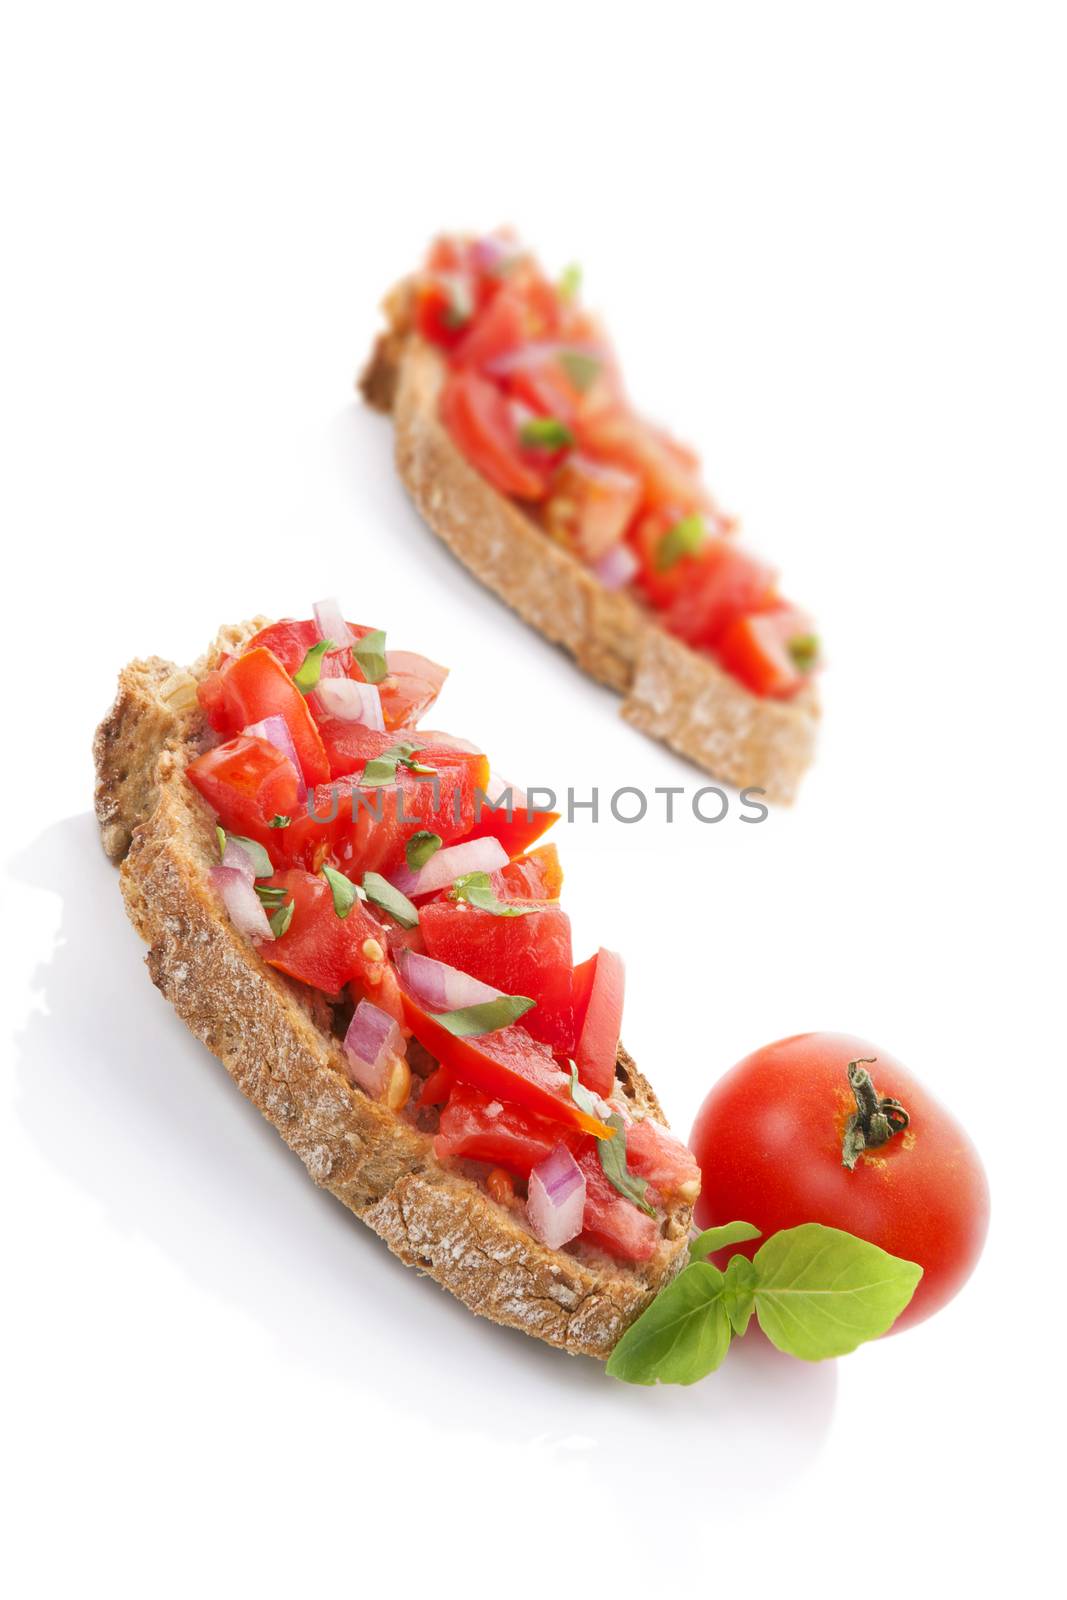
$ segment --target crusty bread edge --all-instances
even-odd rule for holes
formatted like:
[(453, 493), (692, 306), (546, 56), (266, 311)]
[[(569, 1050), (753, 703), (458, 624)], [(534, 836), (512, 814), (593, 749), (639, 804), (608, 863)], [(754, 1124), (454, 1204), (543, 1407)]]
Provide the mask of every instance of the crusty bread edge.
[[(228, 922), (208, 882), (207, 869), (214, 859), (214, 825), (206, 808), (184, 778), (185, 763), (201, 747), (204, 731), (195, 700), (195, 675), (156, 658), (133, 663), (122, 672), (114, 706), (96, 734), (96, 806), (105, 850), (120, 863), (120, 882), (130, 920), (149, 947), (146, 963), (156, 986), (303, 1162), (310, 1174), (372, 1228), (401, 1260), (433, 1278), (474, 1312), (574, 1353), (606, 1359), (620, 1334), (684, 1261), (692, 1208), (681, 1201), (672, 1205), (655, 1258), (632, 1270), (599, 1255), (549, 1251), (531, 1236), (519, 1216), (492, 1201), (478, 1185), (436, 1161), (431, 1138), (367, 1097), (348, 1080), (339, 1048), (316, 1016), (316, 995), (271, 970)], [(638, 1112), (664, 1119), (655, 1094), (621, 1046), (618, 1061), (620, 1087)]]
[(518, 505), (496, 491), (461, 455), (438, 418), (438, 398), (445, 368), (438, 353), (405, 328), (405, 297), (402, 285), (385, 304), (392, 325), (379, 339), (359, 382), (368, 404), (392, 413), (395, 430), (395, 456), (400, 477), (425, 521), (467, 568), (548, 639), (568, 650), (587, 674), (624, 694), (622, 714), (632, 725), (661, 740), (711, 774), (740, 788), (758, 788), (774, 803), (791, 803), (814, 752), (819, 706), (813, 686), (787, 702), (753, 695), (713, 660), (666, 632), (629, 592), (609, 592), (575, 556), (548, 537)]

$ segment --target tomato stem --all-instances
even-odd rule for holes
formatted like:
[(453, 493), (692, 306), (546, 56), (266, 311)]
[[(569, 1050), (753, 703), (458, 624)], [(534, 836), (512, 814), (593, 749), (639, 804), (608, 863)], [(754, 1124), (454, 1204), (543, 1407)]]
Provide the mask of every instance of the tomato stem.
[(856, 1102), (856, 1111), (850, 1117), (846, 1126), (842, 1149), (842, 1162), (851, 1172), (863, 1150), (876, 1148), (886, 1143), (895, 1134), (907, 1129), (910, 1119), (908, 1113), (900, 1102), (892, 1098), (879, 1096), (867, 1068), (878, 1058), (862, 1058), (849, 1063), (847, 1071), (849, 1084)]

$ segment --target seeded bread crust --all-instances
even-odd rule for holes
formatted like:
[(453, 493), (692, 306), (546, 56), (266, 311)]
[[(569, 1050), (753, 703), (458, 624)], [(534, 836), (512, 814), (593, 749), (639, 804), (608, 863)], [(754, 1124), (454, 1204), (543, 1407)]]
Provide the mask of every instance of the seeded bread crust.
[(609, 592), (575, 556), (553, 540), (511, 500), (497, 492), (462, 456), (438, 418), (438, 400), (446, 369), (438, 353), (409, 330), (408, 290), (402, 283), (384, 303), (390, 326), (379, 338), (359, 385), (372, 407), (393, 414), (397, 470), (421, 516), (466, 567), (547, 638), (569, 651), (586, 673), (623, 694), (622, 716), (632, 725), (661, 740), (710, 773), (741, 788), (756, 787), (777, 803), (791, 803), (814, 751), (819, 705), (813, 686), (786, 702), (755, 696), (706, 656), (665, 631), (647, 608), (627, 592)]
[[(134, 662), (121, 673), (116, 701), (95, 735), (96, 807), (104, 849), (120, 866), (120, 882), (129, 918), (149, 947), (146, 963), (156, 986), (303, 1162), (311, 1176), (371, 1227), (400, 1259), (426, 1273), (476, 1313), (572, 1352), (605, 1359), (626, 1327), (684, 1262), (692, 1207), (679, 1201), (669, 1211), (654, 1259), (632, 1270), (595, 1252), (553, 1252), (532, 1237), (519, 1214), (495, 1203), (476, 1182), (436, 1160), (430, 1136), (360, 1092), (347, 1078), (324, 998), (272, 970), (232, 927), (210, 885), (207, 869), (217, 860), (213, 817), (184, 777), (185, 764), (202, 749), (208, 736), (196, 704), (196, 680), (214, 658), (212, 652), (187, 673), (158, 658)], [(618, 1088), (637, 1112), (664, 1119), (658, 1100), (621, 1046), (617, 1066)], [(219, 647), (231, 648), (263, 621), (220, 635)]]

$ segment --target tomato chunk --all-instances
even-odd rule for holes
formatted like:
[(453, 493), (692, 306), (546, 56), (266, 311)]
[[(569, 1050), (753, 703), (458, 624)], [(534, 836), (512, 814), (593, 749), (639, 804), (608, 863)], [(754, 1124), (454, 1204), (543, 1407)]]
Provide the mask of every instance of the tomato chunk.
[(504, 494), (534, 501), (542, 499), (548, 489), (549, 469), (532, 463), (523, 452), (508, 401), (492, 382), (470, 371), (460, 370), (450, 374), (442, 391), (440, 404), (442, 421), (459, 449), (471, 465)]
[(668, 1130), (647, 1117), (628, 1125), (626, 1132), (628, 1169), (634, 1174), (649, 1181), (659, 1193), (668, 1196), (677, 1196), (693, 1202), (699, 1193), (701, 1178), (700, 1169), (690, 1150)]
[(504, 791), (511, 790), (511, 816), (507, 812), (506, 803), (501, 803), (499, 809), (493, 808), (501, 799), (501, 788), (499, 780), (490, 780), (483, 790), (483, 799), (480, 805), (478, 817), (469, 834), (469, 838), (496, 837), (511, 859), (522, 855), (559, 820), (560, 814), (553, 811), (532, 810), (528, 808), (526, 795), (514, 786), (504, 785)]
[(502, 1101), (466, 1083), (455, 1083), (441, 1114), (434, 1149), (439, 1158), (465, 1158), (502, 1166), (515, 1175), (527, 1177), (532, 1168), (549, 1155), (561, 1139), (575, 1150), (581, 1146), (585, 1137), (574, 1130), (562, 1129), (559, 1124)]
[(604, 1098), (610, 1097), (614, 1086), (624, 995), (624, 970), (621, 956), (602, 948), (596, 955), (575, 969), (573, 982), (576, 1038), (574, 1061), (583, 1085)]
[(730, 624), (739, 616), (769, 608), (775, 600), (775, 575), (773, 570), (740, 548), (732, 539), (718, 539), (710, 542), (700, 562), (700, 570), (680, 592), (665, 614), (665, 626), (691, 645), (713, 647)]
[(460, 1080), (494, 1098), (539, 1115), (551, 1121), (602, 1137), (613, 1137), (607, 1125), (582, 1110), (571, 1097), (569, 1078), (557, 1065), (549, 1049), (516, 1024), (478, 1037), (458, 1038), (402, 991), (405, 1022), (425, 1049)]
[(256, 839), (270, 849), (278, 833), (268, 827), (274, 816), (290, 816), (297, 807), (298, 775), (290, 760), (266, 740), (242, 735), (218, 746), (191, 762), (186, 769), (189, 780), (217, 814), (222, 826), (231, 832)]
[(642, 481), (635, 473), (574, 453), (563, 463), (552, 485), (552, 493), (545, 506), (545, 525), (551, 535), (575, 551), (586, 562), (595, 564), (617, 543), (623, 539), (642, 499)]
[(556, 845), (550, 844), (538, 848), (514, 860), (491, 874), (491, 880), (498, 897), (505, 901), (553, 901), (559, 899), (563, 878)]
[(231, 735), (271, 715), (280, 715), (286, 722), (300, 761), (305, 781), (308, 785), (326, 782), (330, 775), (325, 749), (307, 702), (277, 656), (267, 648), (257, 647), (226, 662), (224, 666), (209, 674), (198, 689), (198, 695), (211, 724), (217, 731)]
[(358, 899), (342, 919), (335, 910), (332, 891), (325, 879), (297, 868), (278, 873), (268, 881), (271, 886), (284, 889), (293, 906), (292, 920), (286, 932), (272, 942), (262, 942), (258, 948), (262, 957), (271, 967), (334, 996), (351, 980), (371, 978), (373, 987), (379, 987), (385, 964), (369, 960), (362, 947), (371, 939), (384, 949), (383, 928)]
[(570, 1052), (574, 1034), (570, 917), (553, 904), (524, 915), (501, 916), (465, 903), (444, 898), (425, 905), (419, 918), (427, 955), (459, 969), (507, 994), (533, 996), (537, 1005), (523, 1017), (523, 1027), (533, 1036), (564, 1055)]
[(817, 643), (810, 618), (791, 607), (765, 613), (740, 617), (730, 624), (719, 640), (715, 651), (721, 664), (756, 694), (781, 698), (795, 694), (804, 684), (817, 663)]
[[(596, 1148), (591, 1147), (579, 1153), (576, 1158), (586, 1180), (586, 1202), (582, 1241), (601, 1249), (619, 1259), (645, 1262), (654, 1254), (659, 1238), (659, 1223), (617, 1192), (605, 1177)], [(654, 1204), (657, 1197), (654, 1190), (648, 1190), (645, 1198)]]

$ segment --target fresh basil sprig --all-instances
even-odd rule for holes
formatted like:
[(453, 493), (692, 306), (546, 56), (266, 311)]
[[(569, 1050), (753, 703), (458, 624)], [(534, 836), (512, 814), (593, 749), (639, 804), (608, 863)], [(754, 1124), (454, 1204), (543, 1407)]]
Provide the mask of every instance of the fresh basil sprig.
[(320, 680), (323, 655), (336, 647), (331, 640), (324, 639), (309, 648), (300, 666), (293, 675), (293, 681), (302, 694), (307, 695), (316, 688)]
[(489, 874), (483, 871), (476, 871), (461, 876), (454, 881), (449, 892), (449, 898), (453, 900), (463, 900), (478, 908), (499, 916), (509, 917), (526, 915), (543, 909), (536, 904), (524, 905), (507, 904), (497, 897)]
[[(778, 1349), (811, 1362), (841, 1355), (886, 1332), (911, 1300), (923, 1269), (851, 1234), (813, 1222), (777, 1232), (762, 1245), (752, 1260), (734, 1255), (724, 1273), (706, 1260), (692, 1260), (621, 1337), (606, 1365), (609, 1374), (627, 1382), (649, 1385), (657, 1382), (691, 1384), (716, 1369), (723, 1361), (732, 1336), (742, 1336), (754, 1311), (763, 1332)], [(702, 1234), (691, 1247), (697, 1251), (709, 1237), (712, 1251), (743, 1236), (759, 1235), (749, 1224), (736, 1223)]]
[(421, 829), (411, 835), (405, 846), (405, 855), (408, 868), (414, 872), (420, 870), (442, 846), (443, 842), (441, 835), (429, 830)]
[(500, 995), (491, 1000), (442, 1013), (431, 1013), (434, 1019), (456, 1037), (475, 1037), (497, 1031), (511, 1025), (534, 1006), (535, 1002), (528, 997)]
[(385, 653), (385, 632), (381, 630), (371, 630), (351, 646), (351, 653), (354, 660), (359, 667), (367, 683), (377, 684), (388, 675), (388, 666)]
[(419, 923), (419, 913), (413, 903), (392, 884), (378, 873), (368, 871), (363, 874), (362, 889), (364, 896), (390, 914), (403, 928), (413, 928)]

